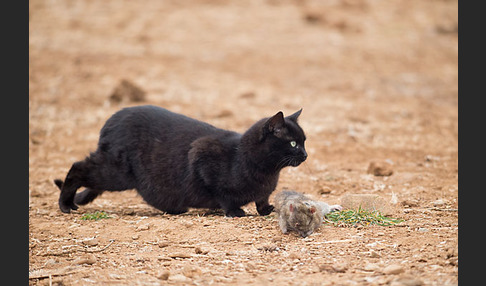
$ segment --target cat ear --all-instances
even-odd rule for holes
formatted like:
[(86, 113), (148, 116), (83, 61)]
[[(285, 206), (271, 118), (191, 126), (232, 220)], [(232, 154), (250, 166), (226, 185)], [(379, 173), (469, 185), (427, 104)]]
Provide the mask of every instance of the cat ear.
[(301, 107), (301, 109), (293, 114), (286, 117), (287, 118), (295, 122), (297, 122), (297, 120), (301, 113), (303, 109)]
[(294, 210), (293, 204), (290, 204), (289, 208), (290, 212), (293, 212)]
[(284, 116), (283, 118), (283, 114), (280, 110), (279, 112), (267, 120), (265, 124), (265, 129), (271, 133), (277, 132), (284, 127), (285, 123)]

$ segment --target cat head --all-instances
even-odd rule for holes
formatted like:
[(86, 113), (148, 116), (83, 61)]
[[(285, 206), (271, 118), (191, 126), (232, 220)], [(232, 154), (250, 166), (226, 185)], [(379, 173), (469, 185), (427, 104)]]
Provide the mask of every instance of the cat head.
[(277, 170), (287, 166), (297, 166), (304, 162), (308, 156), (305, 147), (305, 143), (306, 137), (302, 129), (297, 122), (302, 110), (301, 108), (300, 110), (286, 117), (285, 118), (281, 111), (269, 118), (264, 119), (259, 122), (257, 130), (260, 147), (267, 152), (269, 162), (275, 162)]
[(311, 202), (303, 201), (305, 202), (299, 202), (293, 203), (288, 205), (290, 215), (288, 223), (290, 228), (298, 233), (301, 237), (306, 237), (314, 232), (314, 230), (318, 228), (322, 222), (322, 217), (319, 212), (318, 208)]

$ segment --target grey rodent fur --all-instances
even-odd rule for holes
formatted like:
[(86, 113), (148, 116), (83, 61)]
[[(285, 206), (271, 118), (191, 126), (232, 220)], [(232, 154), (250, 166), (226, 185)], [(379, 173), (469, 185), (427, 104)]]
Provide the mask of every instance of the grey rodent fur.
[(287, 233), (289, 231), (296, 231), (300, 236), (304, 237), (308, 236), (321, 226), (324, 216), (329, 212), (342, 209), (341, 205), (328, 205), (327, 203), (314, 200), (307, 196), (299, 192), (286, 190), (279, 193), (275, 196), (274, 202), (275, 210), (278, 215), (279, 226), (283, 233)]

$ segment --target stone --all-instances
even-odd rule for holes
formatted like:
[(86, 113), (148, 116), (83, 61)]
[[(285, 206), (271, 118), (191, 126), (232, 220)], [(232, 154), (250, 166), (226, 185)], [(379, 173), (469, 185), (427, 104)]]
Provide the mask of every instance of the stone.
[(381, 268), (376, 264), (372, 263), (369, 263), (364, 266), (363, 270), (368, 271), (377, 271)]
[(164, 248), (170, 245), (169, 244), (169, 243), (165, 241), (160, 241), (157, 243), (160, 248)]
[(300, 260), (300, 256), (299, 253), (295, 252), (291, 252), (288, 257), (289, 259), (293, 260), (297, 259)]
[(393, 173), (392, 165), (385, 161), (378, 162), (374, 161), (369, 164), (367, 171), (368, 174), (372, 174), (375, 176), (391, 176)]
[(90, 246), (94, 246), (98, 245), (99, 242), (98, 241), (96, 238), (92, 238), (92, 239), (85, 240), (84, 239), (83, 244)]
[(196, 254), (200, 254), (205, 255), (209, 253), (209, 250), (205, 248), (197, 247), (195, 247), (195, 252)]
[(191, 255), (186, 253), (180, 252), (175, 252), (177, 253), (173, 253), (169, 254), (169, 258), (170, 257), (175, 259), (176, 258), (183, 258), (183, 259), (187, 258), (191, 258)]
[(138, 226), (136, 229), (136, 231), (140, 231), (147, 230), (151, 227), (150, 226), (147, 222), (147, 224), (143, 224)]
[(93, 254), (89, 254), (84, 256), (76, 258), (73, 262), (74, 265), (79, 265), (86, 264), (91, 265), (95, 263), (96, 263), (97, 259)]
[(379, 258), (382, 256), (376, 252), (377, 251), (371, 250), (370, 251), (370, 257), (373, 258)]
[(440, 199), (437, 200), (431, 203), (436, 207), (442, 207), (447, 204), (446, 203), (444, 200)]
[(403, 275), (398, 278), (394, 280), (389, 284), (392, 286), (421, 286), (424, 284), (423, 281), (418, 278), (408, 275)]
[(183, 275), (189, 278), (194, 278), (200, 276), (202, 273), (201, 269), (197, 267), (191, 265), (187, 265), (183, 267), (182, 273)]
[(175, 274), (177, 275), (170, 276), (168, 279), (168, 281), (177, 282), (182, 282), (180, 283), (187, 282), (190, 280), (190, 279), (185, 276), (181, 274)]
[(382, 270), (383, 273), (388, 275), (392, 275), (399, 274), (404, 272), (404, 268), (400, 265), (398, 264), (392, 264), (390, 265), (389, 265)]
[(324, 264), (319, 266), (319, 270), (320, 272), (339, 273), (344, 273), (348, 269), (348, 265), (345, 263), (338, 263), (334, 264)]
[(170, 275), (170, 271), (166, 270), (163, 270), (159, 272), (156, 276), (158, 279), (163, 280), (168, 280), (168, 279)]
[(119, 82), (119, 83), (114, 89), (112, 93), (109, 98), (113, 102), (120, 102), (126, 99), (133, 102), (139, 102), (144, 100), (145, 98), (146, 92), (139, 87), (133, 83), (125, 79), (124, 79)]
[(331, 188), (330, 188), (326, 186), (320, 186), (318, 190), (318, 193), (321, 195), (330, 194), (332, 192)]

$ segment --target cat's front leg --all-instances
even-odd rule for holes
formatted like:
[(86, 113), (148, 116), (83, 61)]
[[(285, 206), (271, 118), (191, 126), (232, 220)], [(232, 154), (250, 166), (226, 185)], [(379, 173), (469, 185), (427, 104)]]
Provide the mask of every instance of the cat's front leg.
[(246, 216), (245, 212), (240, 208), (233, 208), (235, 209), (224, 210), (227, 217), (242, 217)]
[(225, 200), (221, 198), (218, 202), (220, 206), (223, 210), (225, 212), (225, 216), (230, 217), (242, 217), (246, 216), (246, 213), (239, 207), (243, 204), (230, 200)]
[(274, 206), (269, 204), (268, 199), (268, 197), (267, 197), (263, 199), (255, 202), (257, 208), (257, 212), (262, 216), (268, 215), (274, 210)]

